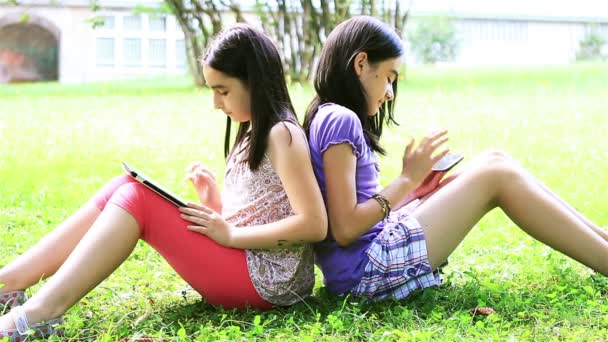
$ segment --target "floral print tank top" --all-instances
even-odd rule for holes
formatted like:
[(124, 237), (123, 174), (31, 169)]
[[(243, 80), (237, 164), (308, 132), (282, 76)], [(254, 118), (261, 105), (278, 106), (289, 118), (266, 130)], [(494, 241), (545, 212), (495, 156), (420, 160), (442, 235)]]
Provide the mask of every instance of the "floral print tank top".
[[(294, 214), (286, 193), (279, 177), (274, 170), (269, 157), (265, 154), (257, 171), (251, 171), (247, 163), (241, 162), (234, 155), (239, 153), (234, 153), (229, 159), (227, 165), (222, 196), (223, 200), (223, 215), (227, 222), (243, 229), (249, 226), (262, 225), (280, 220)], [(312, 247), (308, 244), (301, 244), (283, 248), (250, 250), (246, 250), (247, 263), (250, 276), (257, 291), (263, 299), (275, 305), (282, 306), (291, 305), (310, 295), (314, 285), (314, 264)], [(239, 150), (238, 145), (235, 151)]]

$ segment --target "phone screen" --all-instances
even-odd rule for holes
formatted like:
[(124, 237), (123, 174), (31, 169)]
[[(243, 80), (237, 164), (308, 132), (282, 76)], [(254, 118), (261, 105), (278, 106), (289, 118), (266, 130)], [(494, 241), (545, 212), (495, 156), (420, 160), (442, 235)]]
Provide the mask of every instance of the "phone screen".
[(457, 164), (464, 158), (464, 155), (455, 153), (448, 153), (441, 159), (432, 167), (432, 171), (447, 171), (454, 167)]

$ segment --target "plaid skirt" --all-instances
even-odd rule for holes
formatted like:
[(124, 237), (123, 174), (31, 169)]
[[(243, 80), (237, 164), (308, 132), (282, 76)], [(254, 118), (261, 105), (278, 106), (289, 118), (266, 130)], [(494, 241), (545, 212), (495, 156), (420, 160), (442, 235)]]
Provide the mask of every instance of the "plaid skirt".
[(370, 258), (360, 283), (351, 290), (352, 294), (356, 296), (366, 297), (372, 301), (376, 301), (388, 298), (403, 299), (415, 290), (440, 285), (441, 281), (438, 271), (433, 271), (428, 260), (425, 238), (420, 224), (414, 217), (407, 216), (398, 222), (388, 222), (385, 227), (372, 242), (366, 253)]

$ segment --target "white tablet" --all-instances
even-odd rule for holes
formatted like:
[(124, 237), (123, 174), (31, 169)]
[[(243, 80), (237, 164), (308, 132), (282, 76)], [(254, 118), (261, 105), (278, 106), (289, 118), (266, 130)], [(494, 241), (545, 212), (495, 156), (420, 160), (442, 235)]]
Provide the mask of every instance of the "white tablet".
[(139, 171), (133, 168), (124, 162), (122, 162), (124, 168), (127, 173), (139, 182), (169, 201), (177, 206), (182, 207), (187, 207), (186, 203), (177, 196), (156, 183), (147, 176)]

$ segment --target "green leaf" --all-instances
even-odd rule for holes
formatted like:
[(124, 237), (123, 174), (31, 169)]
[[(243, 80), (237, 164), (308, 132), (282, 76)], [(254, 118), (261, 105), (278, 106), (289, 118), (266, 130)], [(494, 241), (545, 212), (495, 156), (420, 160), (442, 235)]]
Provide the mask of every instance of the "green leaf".
[(582, 288), (586, 291), (585, 292), (591, 295), (595, 295), (596, 292), (595, 291), (591, 286), (587, 285)]
[(177, 332), (177, 336), (181, 339), (186, 339), (187, 336), (186, 331), (182, 324), (180, 322), (180, 328)]

